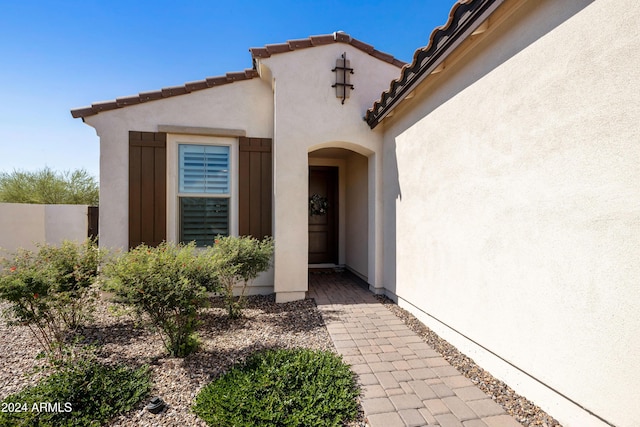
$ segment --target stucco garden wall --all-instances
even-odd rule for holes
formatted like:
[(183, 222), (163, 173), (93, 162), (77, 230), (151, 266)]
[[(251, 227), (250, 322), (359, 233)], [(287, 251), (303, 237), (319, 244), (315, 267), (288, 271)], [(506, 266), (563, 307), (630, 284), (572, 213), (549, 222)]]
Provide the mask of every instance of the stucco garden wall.
[(481, 365), (558, 418), (565, 426), (636, 425), (640, 415), (640, 367), (637, 354), (640, 347), (640, 290), (640, 186), (640, 46), (637, 42), (640, 12), (634, 1), (528, 1), (504, 27), (493, 32), (467, 59), (441, 73), (437, 84), (420, 92), (384, 124), (384, 282), (389, 294)]
[(4, 256), (20, 248), (33, 250), (37, 248), (36, 243), (58, 245), (64, 240), (70, 240), (80, 242), (87, 238), (88, 222), (88, 207), (84, 205), (52, 205), (34, 204), (0, 203), (0, 256)]

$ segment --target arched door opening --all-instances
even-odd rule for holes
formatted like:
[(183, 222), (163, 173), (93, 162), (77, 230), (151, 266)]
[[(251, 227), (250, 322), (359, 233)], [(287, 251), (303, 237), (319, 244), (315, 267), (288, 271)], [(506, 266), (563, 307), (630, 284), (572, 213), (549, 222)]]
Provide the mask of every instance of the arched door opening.
[(308, 255), (309, 268), (345, 268), (364, 280), (368, 280), (369, 260), (369, 159), (365, 156), (349, 149), (332, 147), (315, 150), (309, 153), (309, 192), (308, 196), (309, 210), (308, 230), (309, 236)]

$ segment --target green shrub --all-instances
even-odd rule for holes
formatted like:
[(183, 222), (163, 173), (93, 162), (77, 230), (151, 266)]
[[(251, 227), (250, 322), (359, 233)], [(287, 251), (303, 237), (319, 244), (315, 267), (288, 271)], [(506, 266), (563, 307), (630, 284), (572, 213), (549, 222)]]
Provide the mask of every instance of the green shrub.
[(255, 426), (259, 425), (280, 426), (338, 426), (356, 418), (358, 411), (358, 405), (356, 399), (359, 394), (354, 375), (338, 356), (332, 353), (305, 349), (287, 350), (280, 349), (256, 353), (243, 364), (234, 367), (221, 377), (204, 387), (198, 395), (193, 408), (196, 414), (211, 426)]
[(141, 245), (106, 264), (104, 270), (106, 280), (105, 289), (114, 293), (116, 302), (132, 307), (138, 315), (145, 315), (151, 324), (160, 329), (162, 338), (166, 348), (171, 356), (184, 357), (198, 348), (198, 342), (195, 330), (199, 323), (199, 311), (208, 304), (207, 291), (215, 291), (217, 287), (216, 274), (213, 261), (205, 252), (197, 252), (195, 244), (179, 245), (171, 243), (163, 243), (156, 247)]
[[(259, 240), (246, 236), (244, 237), (218, 237), (215, 241), (215, 245), (207, 251), (215, 261), (216, 272), (226, 303), (229, 317), (234, 318), (239, 317), (243, 306), (246, 289), (250, 281), (269, 268), (274, 249), (273, 239), (269, 237)], [(237, 283), (243, 283), (239, 297), (234, 296), (234, 288)]]
[(135, 370), (123, 366), (109, 367), (92, 361), (78, 361), (42, 380), (36, 385), (7, 397), (0, 403), (7, 412), (0, 412), (0, 426), (30, 426), (52, 427), (67, 426), (100, 426), (115, 416), (129, 411), (149, 393), (151, 388), (149, 371), (146, 366)]
[(38, 251), (19, 250), (12, 259), (3, 259), (3, 270), (0, 276), (0, 298), (9, 302), (10, 306), (4, 313), (10, 324), (28, 325), (52, 363), (58, 363), (65, 357), (64, 340), (68, 331), (76, 328), (89, 318), (95, 306), (95, 292), (92, 286), (97, 276), (97, 271), (101, 255), (94, 241), (88, 240), (81, 244), (65, 241), (60, 246), (40, 245)]

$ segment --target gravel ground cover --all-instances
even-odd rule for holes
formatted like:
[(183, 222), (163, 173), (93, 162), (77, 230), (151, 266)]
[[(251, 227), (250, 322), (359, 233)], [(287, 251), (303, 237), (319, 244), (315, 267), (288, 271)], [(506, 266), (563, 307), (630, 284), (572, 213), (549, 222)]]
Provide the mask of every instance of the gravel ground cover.
[[(255, 351), (268, 348), (290, 348), (299, 347), (335, 351), (320, 314), (311, 299), (277, 305), (273, 296), (249, 296), (243, 318), (230, 321), (219, 299), (212, 299), (212, 307), (204, 310), (202, 318), (203, 323), (198, 332), (202, 342), (202, 350), (183, 359), (167, 357), (159, 336), (142, 328), (128, 315), (117, 315), (104, 304), (98, 307), (93, 324), (81, 331), (86, 341), (97, 344), (97, 358), (107, 363), (124, 363), (134, 368), (147, 363), (152, 369), (153, 389), (151, 395), (163, 397), (169, 408), (157, 416), (144, 410), (144, 404), (132, 412), (114, 419), (109, 425), (114, 427), (153, 426), (207, 426), (190, 411), (195, 396), (203, 386)], [(401, 319), (449, 362), (525, 426), (562, 427), (554, 418), (484, 370), (450, 344), (438, 336), (413, 316), (385, 297), (378, 297), (379, 301)], [(40, 349), (27, 327), (7, 326), (5, 320), (0, 320), (0, 399), (36, 383), (48, 372), (39, 369), (45, 362), (35, 359)], [(360, 418), (350, 426), (366, 426), (361, 411)], [(0, 310), (5, 308), (6, 304), (0, 304)]]
[[(321, 316), (312, 300), (308, 299), (284, 304), (276, 304), (273, 296), (256, 296), (248, 298), (243, 318), (229, 321), (219, 299), (212, 299), (212, 306), (203, 312), (202, 324), (198, 331), (202, 344), (201, 350), (183, 359), (167, 357), (159, 336), (140, 327), (127, 315), (116, 315), (104, 305), (97, 309), (93, 325), (81, 331), (86, 341), (97, 344), (97, 357), (105, 363), (123, 363), (135, 367), (146, 364), (151, 366), (153, 387), (151, 396), (160, 396), (169, 406), (162, 414), (154, 415), (143, 409), (149, 398), (138, 408), (127, 414), (114, 419), (109, 425), (125, 427), (142, 426), (207, 426), (189, 410), (196, 395), (203, 386), (255, 351), (270, 348), (289, 348), (302, 347), (321, 350), (335, 351)], [(46, 373), (40, 372), (33, 376), (24, 375), (44, 363), (34, 359), (40, 350), (27, 327), (9, 327), (3, 319), (0, 328), (0, 399), (34, 383)], [(362, 412), (360, 419), (351, 425), (363, 425)]]
[(398, 317), (413, 331), (445, 358), (448, 362), (469, 379), (479, 388), (503, 407), (507, 413), (511, 415), (524, 426), (562, 427), (559, 422), (529, 400), (519, 395), (503, 382), (495, 378), (491, 374), (480, 367), (471, 359), (459, 351), (452, 345), (437, 335), (407, 311), (401, 308), (391, 300), (383, 296), (376, 296), (376, 298)]

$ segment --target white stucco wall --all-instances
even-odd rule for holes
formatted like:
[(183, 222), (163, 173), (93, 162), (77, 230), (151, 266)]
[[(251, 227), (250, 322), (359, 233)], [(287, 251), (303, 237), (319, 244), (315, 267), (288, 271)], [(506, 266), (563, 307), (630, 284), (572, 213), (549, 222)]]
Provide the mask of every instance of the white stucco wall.
[(346, 257), (345, 264), (354, 272), (364, 279), (366, 279), (368, 274), (368, 212), (369, 208), (368, 199), (368, 162), (366, 157), (352, 152), (347, 158), (346, 197), (346, 247), (345, 251)]
[[(35, 243), (41, 243), (45, 241), (45, 205), (38, 205), (10, 203), (0, 203), (0, 247), (3, 251), (12, 252), (19, 248), (34, 250), (36, 247)], [(0, 253), (1, 257), (7, 253)]]
[(31, 250), (37, 249), (36, 244), (44, 244), (59, 245), (64, 239), (78, 242), (84, 241), (87, 237), (88, 223), (87, 205), (52, 205), (34, 204), (0, 203), (0, 256), (4, 256), (20, 248)]
[(45, 205), (45, 215), (44, 219), (45, 227), (45, 241), (50, 244), (57, 245), (61, 244), (65, 240), (69, 240), (77, 242), (82, 242), (87, 238), (88, 230), (88, 205), (67, 205), (61, 204), (59, 205)]
[(408, 101), (384, 126), (385, 286), (400, 302), (451, 343), (568, 426), (607, 425), (589, 412), (617, 426), (633, 427), (640, 416), (640, 366), (637, 355), (640, 348), (640, 287), (640, 92), (640, 12), (635, 2), (606, 0), (562, 2), (530, 1), (502, 28), (493, 32), (466, 60), (442, 73), (438, 85)]
[[(128, 175), (129, 131), (157, 132), (160, 125), (242, 130), (250, 137), (262, 137), (269, 138), (273, 136), (273, 100), (271, 86), (258, 78), (254, 78), (178, 96), (105, 112), (85, 118), (86, 123), (94, 127), (100, 139), (100, 196), (101, 200), (100, 215), (100, 245), (107, 248), (126, 249), (128, 245)], [(177, 241), (176, 212), (177, 196), (175, 192), (176, 186), (177, 142), (214, 143), (219, 140), (234, 140), (233, 149), (237, 151), (237, 138), (225, 138), (190, 135), (169, 134), (167, 152), (168, 174), (167, 191), (167, 241)], [(247, 291), (248, 294), (264, 294), (273, 292), (273, 268), (257, 276)], [(237, 232), (237, 221), (232, 217), (231, 226), (232, 234)], [(231, 180), (237, 182), (237, 166), (234, 175)], [(232, 205), (237, 209), (237, 193)]]
[[(130, 130), (156, 132), (159, 125), (238, 129), (244, 130), (249, 137), (274, 137), (274, 233), (275, 243), (274, 268), (269, 282), (274, 285), (278, 302), (304, 298), (307, 287), (307, 251), (299, 248), (308, 248), (307, 221), (308, 153), (322, 147), (339, 147), (351, 149), (380, 163), (381, 136), (371, 131), (362, 119), (366, 110), (399, 72), (399, 68), (375, 58), (347, 44), (337, 43), (276, 55), (257, 61), (261, 77), (183, 95), (100, 113), (86, 118), (86, 122), (95, 128), (101, 139), (101, 188), (100, 241), (102, 246), (113, 248), (126, 248), (128, 243), (128, 134)], [(341, 54), (346, 52), (355, 72), (350, 81), (356, 86), (343, 106), (331, 86), (335, 81), (335, 73), (331, 72)], [(379, 197), (381, 190), (373, 184), (376, 177), (371, 175), (366, 189), (371, 207)], [(363, 252), (370, 255), (363, 267), (371, 269), (376, 259), (370, 254), (381, 253), (370, 246)], [(175, 229), (174, 216), (168, 215), (168, 230)], [(369, 223), (380, 219), (376, 212), (369, 212)], [(343, 261), (346, 234), (341, 232)], [(180, 139), (180, 135), (169, 135), (168, 142)], [(372, 167), (368, 172), (380, 174), (380, 168)], [(366, 233), (374, 234), (374, 227), (369, 225)], [(369, 281), (374, 281), (376, 275), (368, 273)], [(380, 241), (380, 236), (368, 240), (375, 243)], [(167, 162), (173, 162), (169, 148)], [(377, 234), (381, 233), (381, 223), (377, 223)], [(257, 280), (255, 286), (263, 286), (265, 282)], [(173, 194), (168, 194), (169, 206)]]
[[(308, 152), (325, 147), (336, 147), (350, 149), (368, 157), (380, 156), (381, 136), (371, 131), (362, 119), (366, 111), (399, 73), (399, 69), (393, 65), (380, 61), (349, 45), (336, 43), (269, 57), (260, 60), (259, 65), (262, 75), (269, 76), (273, 81), (275, 110), (274, 125), (274, 138), (275, 142), (274, 163), (275, 178), (274, 227), (275, 241), (288, 244), (276, 244), (275, 261), (275, 286), (278, 302), (302, 298), (307, 288), (307, 251), (299, 249), (308, 247), (307, 223), (308, 219)], [(330, 71), (345, 51), (354, 71), (350, 81), (355, 87), (343, 106), (331, 85), (335, 83), (335, 73)], [(380, 279), (369, 273), (368, 281), (373, 284)], [(370, 225), (368, 232), (372, 234), (376, 225)], [(370, 239), (371, 245), (375, 245), (376, 239)]]

